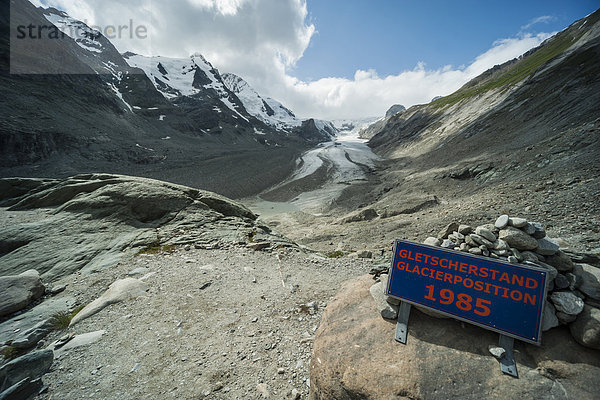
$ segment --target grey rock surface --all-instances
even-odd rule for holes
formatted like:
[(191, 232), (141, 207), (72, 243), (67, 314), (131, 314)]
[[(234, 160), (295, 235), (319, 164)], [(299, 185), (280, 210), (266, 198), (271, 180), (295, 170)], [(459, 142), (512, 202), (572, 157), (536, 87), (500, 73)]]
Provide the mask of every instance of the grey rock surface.
[(527, 224), (527, 220), (523, 218), (515, 217), (511, 217), (513, 218), (509, 218), (509, 225), (514, 227), (517, 228), (522, 228), (526, 226)]
[(47, 319), (37, 324), (21, 333), (12, 341), (11, 346), (18, 349), (29, 349), (35, 346), (42, 339), (52, 330), (52, 319)]
[(500, 230), (499, 234), (499, 238), (504, 240), (506, 242), (512, 247), (516, 248), (519, 250), (533, 250), (537, 248), (538, 244), (537, 240), (532, 237), (521, 230), (510, 226), (504, 229)]
[(451, 249), (455, 247), (455, 243), (452, 240), (448, 239), (444, 239), (441, 245), (441, 247), (449, 249)]
[(6, 321), (0, 323), (0, 344), (11, 341), (18, 340), (26, 332), (42, 322), (49, 319), (57, 313), (66, 312), (75, 305), (76, 301), (74, 297), (64, 296), (66, 297), (48, 299), (33, 308)]
[(373, 256), (372, 252), (367, 250), (362, 250), (357, 253), (357, 257), (359, 258), (366, 259), (371, 259)]
[(551, 295), (550, 299), (558, 311), (566, 314), (573, 315), (577, 315), (582, 312), (584, 306), (584, 302), (580, 298), (569, 292), (555, 292)]
[(43, 181), (35, 188), (16, 198), (8, 199), (9, 212), (28, 213), (29, 222), (0, 227), (0, 244), (3, 249), (0, 259), (0, 276), (22, 272), (35, 265), (44, 280), (56, 280), (77, 271), (88, 273), (109, 268), (147, 246), (159, 246), (167, 244), (181, 245), (208, 240), (215, 243), (233, 243), (246, 242), (253, 232), (255, 241), (267, 240), (276, 243), (290, 243), (280, 236), (265, 231), (257, 225), (256, 216), (244, 206), (214, 193), (154, 180), (120, 175), (96, 174), (86, 174), (61, 180)]
[(0, 293), (3, 293), (0, 297), (0, 317), (3, 317), (26, 308), (32, 302), (38, 299), (44, 294), (45, 288), (41, 281), (39, 274), (35, 271), (32, 272), (25, 272), (20, 275), (14, 276), (0, 276)]
[(113, 304), (133, 298), (143, 296), (148, 289), (148, 285), (140, 280), (132, 278), (125, 278), (112, 283), (109, 288), (104, 294), (87, 305), (77, 314), (72, 319), (69, 326), (73, 326), (80, 321), (93, 315), (100, 311), (108, 305)]
[(497, 219), (494, 224), (496, 228), (501, 229), (505, 228), (508, 224), (509, 220), (509, 216), (505, 214), (497, 218)]
[(578, 289), (587, 296), (595, 300), (600, 300), (600, 268), (596, 267), (586, 264), (576, 264), (574, 267), (573, 272), (578, 282)]
[(554, 306), (549, 301), (545, 301), (544, 308), (542, 318), (542, 329), (544, 332), (549, 330), (555, 327), (559, 326), (559, 321), (556, 315), (556, 310)]
[(574, 265), (570, 257), (565, 253), (559, 250), (553, 255), (545, 256), (545, 262), (555, 267), (559, 271), (564, 272), (568, 272), (572, 270)]
[(535, 234), (536, 230), (535, 226), (530, 223), (527, 223), (522, 229), (524, 232), (530, 235), (531, 235)]
[(41, 378), (33, 379), (28, 378), (24, 378), (24, 379), (16, 383), (10, 387), (0, 393), (0, 400), (24, 400), (31, 399), (41, 391), (43, 387), (43, 383)]
[(487, 228), (482, 226), (478, 226), (475, 231), (476, 234), (488, 240), (488, 241), (493, 242), (497, 239), (493, 232), (488, 229)]
[(488, 348), (488, 350), (495, 358), (500, 359), (505, 355), (506, 351), (504, 348), (497, 346), (493, 345), (489, 345)]
[(39, 350), (19, 357), (0, 367), (0, 392), (26, 378), (35, 379), (40, 377), (48, 371), (52, 365), (54, 358), (53, 352), (50, 350)]
[(448, 238), (449, 235), (453, 232), (458, 230), (459, 228), (459, 224), (455, 222), (452, 222), (446, 226), (441, 230), (438, 233), (437, 238), (441, 240)]
[(461, 224), (463, 225), (459, 225), (458, 230), (458, 232), (464, 235), (467, 235), (473, 232), (475, 230), (469, 225)]
[(578, 315), (567, 314), (559, 311), (555, 314), (557, 318), (561, 324), (566, 325), (576, 320), (577, 316)]
[(560, 274), (558, 274), (554, 281), (555, 285), (555, 288), (559, 290), (568, 288), (570, 284), (569, 280), (564, 275)]
[(100, 330), (98, 331), (90, 332), (73, 336), (72, 338), (63, 345), (59, 347), (57, 342), (52, 343), (48, 348), (48, 349), (53, 351), (56, 358), (61, 357), (63, 353), (76, 348), (90, 345), (99, 341), (106, 332), (105, 330)]
[(442, 243), (438, 238), (434, 237), (428, 237), (423, 243), (427, 245), (434, 246), (441, 246), (441, 242)]
[(569, 326), (572, 335), (578, 342), (584, 346), (595, 349), (600, 349), (600, 309), (586, 305), (581, 313), (578, 315), (576, 320)]
[(385, 288), (387, 284), (387, 275), (383, 274), (381, 277), (381, 281), (374, 284), (370, 287), (370, 293), (373, 298), (380, 313), (383, 318), (393, 320), (397, 318), (399, 308), (398, 304), (393, 304), (387, 301), (387, 297), (384, 293)]
[(348, 223), (373, 220), (379, 216), (376, 210), (371, 208), (360, 210), (347, 216), (342, 219), (342, 223)]
[(559, 249), (559, 244), (555, 240), (545, 237), (541, 239), (537, 239), (538, 245), (536, 249), (536, 252), (542, 255), (547, 256), (551, 256), (555, 254)]
[(530, 223), (533, 227), (535, 229), (533, 234), (532, 235), (534, 238), (539, 239), (540, 239), (546, 236), (545, 228), (544, 227), (541, 223), (535, 222), (530, 222)]
[(534, 262), (534, 263), (539, 261), (539, 260), (535, 253), (530, 251), (522, 251), (521, 254), (523, 257), (523, 258), (525, 261)]

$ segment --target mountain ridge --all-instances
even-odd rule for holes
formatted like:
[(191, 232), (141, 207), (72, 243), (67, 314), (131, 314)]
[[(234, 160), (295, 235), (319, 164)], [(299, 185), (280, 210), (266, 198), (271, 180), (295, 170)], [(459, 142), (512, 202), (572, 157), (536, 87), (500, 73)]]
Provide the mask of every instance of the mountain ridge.
[[(159, 71), (150, 79), (145, 70), (130, 65), (108, 40), (79, 21), (56, 9), (37, 8), (25, 0), (13, 0), (10, 5), (11, 20), (2, 19), (2, 30), (8, 34), (1, 44), (7, 70), (0, 77), (0, 87), (5, 95), (0, 102), (0, 109), (7, 117), (0, 122), (0, 176), (39, 177), (41, 172), (48, 177), (62, 177), (99, 171), (144, 176), (197, 187), (233, 197), (241, 197), (257, 193), (285, 178), (293, 169), (300, 154), (319, 140), (330, 140), (330, 136), (314, 135), (308, 140), (293, 133), (281, 131), (248, 113), (239, 98), (225, 86), (217, 70), (199, 54), (189, 59), (189, 95), (176, 95), (182, 87), (171, 88), (174, 95), (169, 97), (169, 88), (165, 85), (162, 92), (156, 78), (166, 85), (170, 82)], [(10, 22), (25, 26), (53, 26), (74, 36), (65, 35), (61, 38), (17, 41), (17, 30), (10, 30)], [(12, 34), (13, 44), (9, 52), (9, 39)]]

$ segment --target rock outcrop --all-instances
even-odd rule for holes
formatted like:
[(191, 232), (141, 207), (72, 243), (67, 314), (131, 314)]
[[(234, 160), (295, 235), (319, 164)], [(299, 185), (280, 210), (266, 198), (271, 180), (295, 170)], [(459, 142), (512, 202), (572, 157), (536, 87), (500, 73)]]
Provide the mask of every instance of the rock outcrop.
[(0, 367), (0, 399), (27, 399), (36, 394), (42, 386), (39, 380), (49, 370), (52, 365), (54, 358), (52, 350), (42, 350), (27, 354), (15, 359)]
[(385, 115), (386, 118), (388, 118), (402, 112), (406, 111), (406, 109), (403, 105), (397, 104), (395, 104), (388, 109)]
[(246, 243), (251, 236), (257, 241), (288, 242), (275, 234), (268, 233), (252, 212), (242, 205), (214, 193), (149, 179), (110, 174), (88, 174), (60, 180), (0, 179), (0, 187), (10, 188), (0, 198), (0, 204), (16, 217), (27, 213), (27, 222), (7, 224), (0, 229), (0, 276), (22, 272), (35, 265), (45, 281), (51, 281), (77, 271), (89, 273), (111, 267), (124, 258), (146, 248), (160, 249), (164, 246), (203, 243), (215, 247), (236, 243)]
[(600, 352), (582, 347), (570, 338), (568, 330), (563, 327), (545, 333), (542, 347), (516, 342), (515, 356), (520, 376), (518, 380), (502, 374), (497, 360), (489, 353), (488, 346), (497, 344), (498, 334), (454, 320), (433, 318), (413, 309), (410, 318), (408, 341), (405, 346), (394, 341), (395, 323), (383, 319), (369, 290), (373, 283), (371, 276), (364, 276), (346, 283), (327, 307), (316, 335), (311, 366), (311, 399), (445, 399), (449, 398), (482, 399), (534, 398), (539, 399), (594, 399), (600, 397), (600, 388), (593, 384), (600, 376)]

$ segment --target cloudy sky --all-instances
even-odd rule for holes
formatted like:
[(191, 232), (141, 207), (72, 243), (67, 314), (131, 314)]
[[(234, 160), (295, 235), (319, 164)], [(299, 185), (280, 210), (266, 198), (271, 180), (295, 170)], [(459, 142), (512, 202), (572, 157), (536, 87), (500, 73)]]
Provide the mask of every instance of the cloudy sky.
[(127, 36), (112, 40), (120, 51), (132, 51), (142, 54), (184, 58), (199, 51), (222, 72), (233, 72), (243, 77), (262, 94), (278, 99), (300, 116), (329, 119), (380, 116), (393, 104), (411, 105), (428, 102), (436, 96), (449, 94), (488, 68), (518, 56), (576, 20), (594, 11), (598, 0), (541, 0), (492, 2), (471, 0), (413, 2), (397, 0), (64, 0), (31, 0), (35, 5), (54, 6), (91, 25), (102, 27), (123, 25), (148, 27), (149, 34), (145, 39)]

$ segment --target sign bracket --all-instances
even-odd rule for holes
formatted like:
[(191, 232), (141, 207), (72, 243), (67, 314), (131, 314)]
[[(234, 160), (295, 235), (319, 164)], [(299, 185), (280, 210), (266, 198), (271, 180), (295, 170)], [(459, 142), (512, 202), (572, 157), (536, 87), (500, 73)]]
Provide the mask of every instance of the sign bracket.
[(411, 306), (408, 302), (400, 302), (399, 307), (395, 336), (395, 340), (405, 345), (407, 340), (408, 327), (408, 323), (410, 314)]
[(514, 338), (501, 334), (499, 336), (499, 347), (502, 347), (505, 351), (504, 355), (500, 358), (500, 362), (501, 370), (504, 374), (512, 376), (518, 378), (518, 373), (513, 351), (514, 342)]

